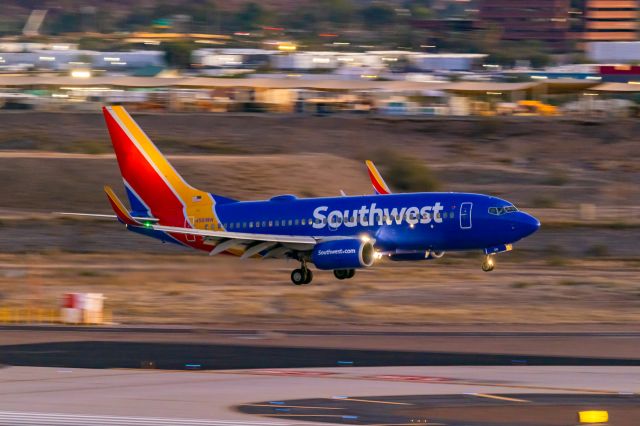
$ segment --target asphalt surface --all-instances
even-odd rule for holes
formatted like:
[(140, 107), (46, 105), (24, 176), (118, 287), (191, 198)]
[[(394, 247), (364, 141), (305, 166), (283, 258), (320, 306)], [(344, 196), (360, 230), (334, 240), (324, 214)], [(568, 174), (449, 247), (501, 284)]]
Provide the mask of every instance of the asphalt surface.
[(0, 327), (0, 364), (32, 366), (52, 366), (82, 368), (136, 368), (185, 369), (188, 364), (202, 369), (331, 367), (339, 365), (368, 366), (451, 365), (612, 365), (629, 366), (640, 365), (640, 333), (633, 329), (580, 331), (574, 330), (540, 332), (509, 330), (403, 330), (396, 331), (354, 330), (313, 330), (291, 329), (268, 330), (250, 329), (219, 329), (176, 327), (83, 327), (10, 325)]
[(577, 413), (581, 410), (608, 410), (611, 420), (608, 425), (637, 426), (640, 422), (637, 393), (640, 376), (639, 367), (542, 367), (524, 366), (486, 367), (471, 366), (467, 367), (375, 367), (368, 368), (338, 367), (315, 369), (261, 369), (213, 371), (187, 371), (110, 369), (106, 370), (57, 368), (9, 367), (0, 370), (0, 425), (211, 425), (284, 426), (308, 424), (424, 424), (454, 426), (564, 426), (577, 424)]
[(283, 401), (265, 401), (252, 404), (244, 404), (239, 407), (240, 412), (274, 418), (293, 420), (304, 416), (318, 422), (372, 425), (383, 424), (395, 425), (416, 424), (463, 426), (481, 425), (486, 426), (503, 426), (507, 424), (522, 426), (564, 426), (577, 423), (578, 413), (582, 411), (607, 411), (610, 425), (636, 425), (640, 418), (640, 396), (636, 395), (556, 394), (492, 394), (466, 393), (450, 395), (416, 395), (361, 397), (356, 396), (327, 399), (302, 399)]
[(542, 356), (514, 354), (455, 353), (449, 352), (335, 349), (236, 345), (114, 342), (98, 341), (58, 342), (0, 346), (0, 365), (82, 368), (149, 368), (175, 370), (187, 369), (216, 370), (263, 368), (300, 368), (346, 366), (444, 366), (465, 365), (488, 366), (529, 365), (566, 366), (570, 365), (601, 366), (640, 366), (640, 359)]
[(365, 424), (386, 425), (423, 424), (457, 426), (563, 426), (576, 424), (579, 410), (606, 410), (610, 416), (609, 425), (632, 426), (640, 425), (640, 350), (636, 351), (640, 333), (632, 329), (562, 330), (545, 332), (509, 330), (406, 330), (395, 333), (374, 330), (212, 329), (181, 327), (45, 327), (24, 325), (0, 327), (0, 390), (0, 425), (152, 425), (285, 426), (307, 424)]

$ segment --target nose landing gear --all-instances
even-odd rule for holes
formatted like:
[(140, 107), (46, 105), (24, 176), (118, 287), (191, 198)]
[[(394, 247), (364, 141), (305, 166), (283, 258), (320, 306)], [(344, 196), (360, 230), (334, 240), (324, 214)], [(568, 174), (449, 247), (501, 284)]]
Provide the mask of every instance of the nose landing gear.
[(482, 270), (485, 272), (489, 272), (493, 271), (495, 267), (495, 263), (493, 257), (493, 255), (486, 255), (484, 260), (482, 264)]

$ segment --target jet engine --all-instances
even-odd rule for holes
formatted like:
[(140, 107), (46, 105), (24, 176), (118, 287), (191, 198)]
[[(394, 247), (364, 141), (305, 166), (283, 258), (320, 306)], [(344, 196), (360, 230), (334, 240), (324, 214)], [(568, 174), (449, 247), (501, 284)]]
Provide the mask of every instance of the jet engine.
[(375, 256), (375, 251), (371, 242), (365, 241), (358, 239), (341, 239), (322, 242), (315, 246), (311, 255), (311, 260), (319, 270), (334, 270), (353, 269), (369, 267), (373, 265)]

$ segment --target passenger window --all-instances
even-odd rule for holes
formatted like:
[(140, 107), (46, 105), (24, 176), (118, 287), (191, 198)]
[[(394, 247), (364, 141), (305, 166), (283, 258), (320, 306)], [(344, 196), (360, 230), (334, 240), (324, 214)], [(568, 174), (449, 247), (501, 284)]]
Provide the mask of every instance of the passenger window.
[(259, 228), (260, 226), (260, 222), (259, 221), (255, 223), (256, 228)]
[(304, 225), (306, 225), (306, 219), (302, 219), (302, 220), (301, 224)]
[[(233, 229), (233, 224), (232, 222), (229, 226), (229, 229)], [(205, 225), (205, 227), (208, 227), (208, 225)]]
[(253, 222), (249, 222), (249, 228), (253, 228)]
[(299, 225), (299, 219), (295, 219), (295, 225)]
[(269, 227), (272, 227), (273, 225), (273, 221), (269, 221), (268, 224)]
[(454, 212), (450, 212), (450, 218), (453, 219), (455, 218), (455, 214)]
[(291, 219), (289, 220), (288, 221), (288, 225), (291, 226), (292, 226), (293, 222)]

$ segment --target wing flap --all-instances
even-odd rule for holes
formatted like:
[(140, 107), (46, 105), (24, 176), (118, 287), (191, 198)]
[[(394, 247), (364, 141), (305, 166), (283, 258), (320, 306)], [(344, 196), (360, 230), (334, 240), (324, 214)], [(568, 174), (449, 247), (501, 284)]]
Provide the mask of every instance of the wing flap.
[[(146, 227), (156, 230), (171, 233), (210, 237), (224, 238), (234, 240), (273, 242), (299, 244), (307, 244), (314, 245), (318, 242), (315, 238), (307, 236), (287, 235), (260, 234), (254, 233), (243, 233), (222, 231), (204, 230), (200, 229), (176, 227), (151, 224)], [(141, 224), (138, 226), (144, 226)]]

